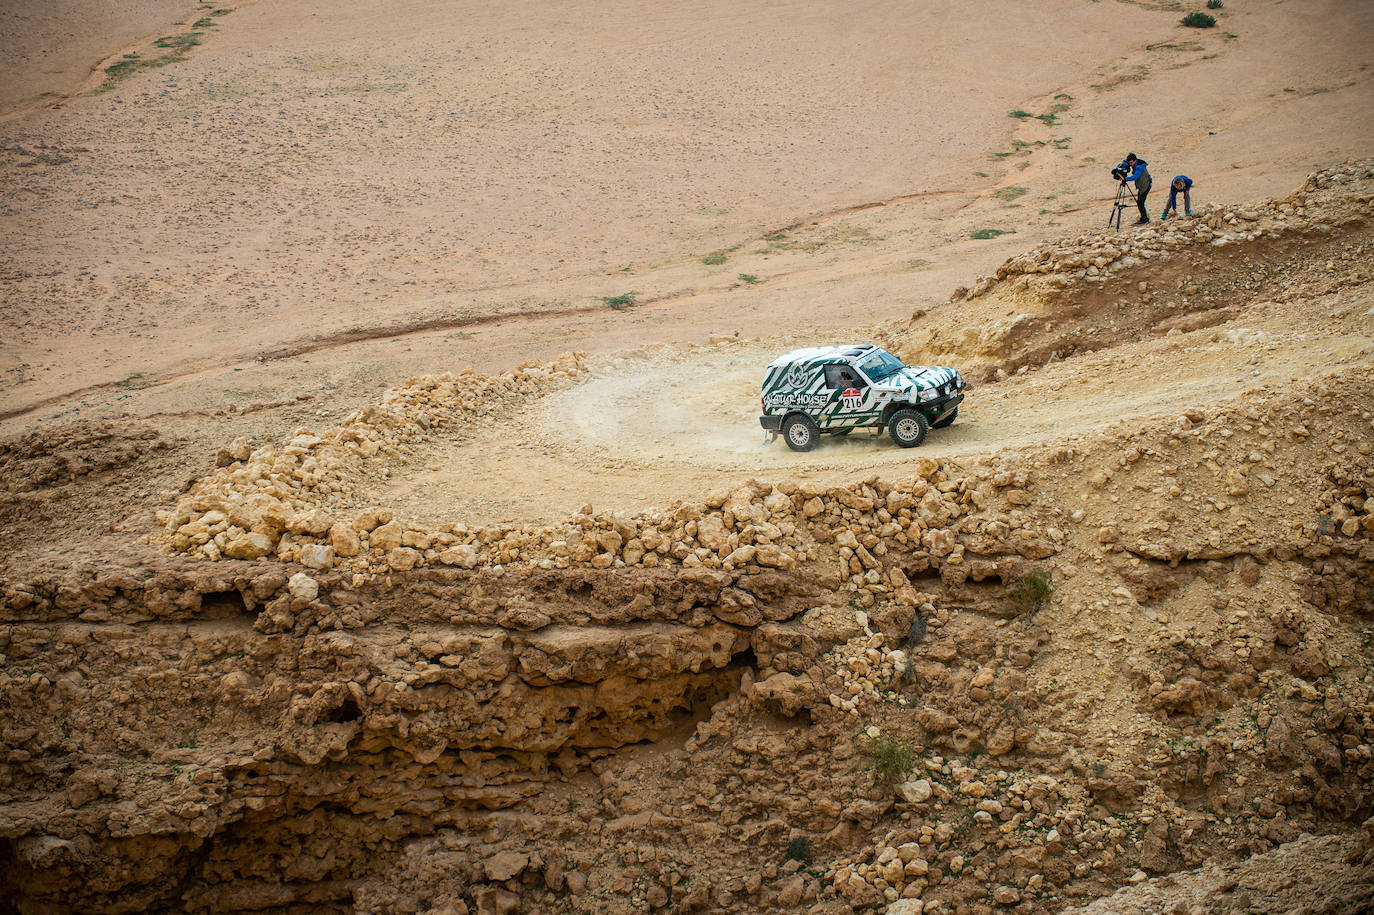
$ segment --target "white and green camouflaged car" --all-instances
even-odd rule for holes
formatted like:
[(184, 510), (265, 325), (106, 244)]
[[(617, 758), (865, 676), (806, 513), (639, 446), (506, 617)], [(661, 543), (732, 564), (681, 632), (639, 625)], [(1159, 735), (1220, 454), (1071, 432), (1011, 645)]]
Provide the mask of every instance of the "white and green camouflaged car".
[(761, 426), (770, 434), (767, 441), (780, 434), (793, 451), (808, 451), (814, 448), (821, 434), (845, 435), (856, 428), (873, 428), (878, 435), (885, 427), (893, 441), (902, 448), (920, 446), (930, 428), (944, 428), (954, 423), (966, 384), (957, 370), (942, 366), (907, 366), (879, 346), (867, 345), (815, 347), (792, 351), (770, 363), (763, 384)]

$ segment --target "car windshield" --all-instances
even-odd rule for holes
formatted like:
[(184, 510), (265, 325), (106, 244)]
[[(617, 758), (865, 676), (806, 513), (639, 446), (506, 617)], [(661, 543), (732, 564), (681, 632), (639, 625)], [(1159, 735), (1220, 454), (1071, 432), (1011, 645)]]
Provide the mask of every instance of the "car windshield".
[(861, 363), (860, 367), (869, 378), (876, 382), (887, 378), (902, 369), (904, 365), (900, 360), (883, 350), (879, 350)]

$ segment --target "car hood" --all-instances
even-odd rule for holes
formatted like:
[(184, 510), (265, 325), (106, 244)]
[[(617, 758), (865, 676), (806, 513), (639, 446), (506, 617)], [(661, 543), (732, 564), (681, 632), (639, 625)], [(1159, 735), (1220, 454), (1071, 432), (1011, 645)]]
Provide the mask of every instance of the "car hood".
[(940, 366), (907, 366), (880, 382), (880, 386), (911, 390), (921, 390), (938, 387), (958, 377), (958, 372), (952, 368)]

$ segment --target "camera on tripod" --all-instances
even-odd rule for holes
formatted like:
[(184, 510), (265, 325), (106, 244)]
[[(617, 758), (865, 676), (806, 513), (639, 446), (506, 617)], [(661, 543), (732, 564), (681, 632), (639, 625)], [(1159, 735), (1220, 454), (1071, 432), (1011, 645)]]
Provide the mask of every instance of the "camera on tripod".
[(1119, 181), (1124, 181), (1126, 178), (1127, 172), (1118, 166), (1111, 170), (1111, 174), (1113, 178)]

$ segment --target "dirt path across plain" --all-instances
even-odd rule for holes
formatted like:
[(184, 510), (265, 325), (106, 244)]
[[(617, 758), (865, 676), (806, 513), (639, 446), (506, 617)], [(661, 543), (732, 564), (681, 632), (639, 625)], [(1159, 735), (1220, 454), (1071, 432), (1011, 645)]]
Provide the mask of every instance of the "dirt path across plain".
[(364, 485), (356, 504), (392, 505), (399, 516), (425, 522), (547, 521), (566, 516), (589, 501), (595, 509), (635, 510), (692, 497), (751, 477), (839, 483), (872, 475), (897, 480), (921, 456), (966, 458), (1071, 442), (1117, 425), (1130, 429), (1177, 416), (1191, 408), (1210, 410), (1250, 389), (1291, 384), (1337, 366), (1374, 365), (1374, 312), (1365, 289), (1356, 289), (1322, 300), (1320, 314), (1306, 315), (1307, 308), (1256, 301), (1234, 322), (1186, 334), (1157, 337), (1086, 355), (998, 383), (972, 387), (954, 427), (933, 431), (921, 448), (902, 450), (886, 438), (859, 431), (845, 438), (824, 437), (815, 452), (794, 454), (779, 440), (765, 446), (757, 419), (758, 387), (764, 364), (796, 342), (783, 338), (680, 350), (657, 348), (606, 362), (586, 383), (542, 399), (505, 419), (429, 445), (403, 467)]

